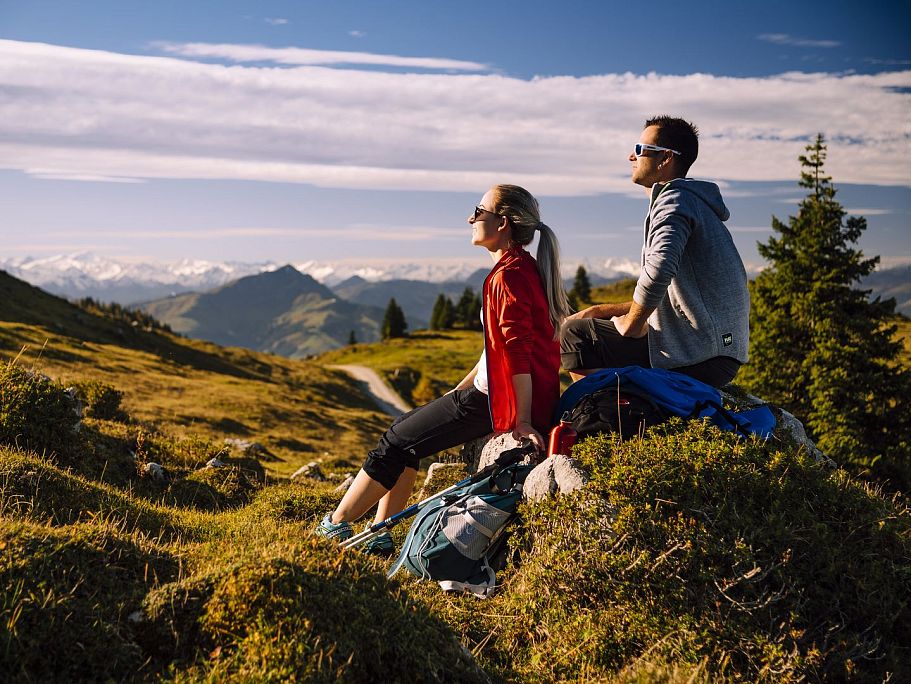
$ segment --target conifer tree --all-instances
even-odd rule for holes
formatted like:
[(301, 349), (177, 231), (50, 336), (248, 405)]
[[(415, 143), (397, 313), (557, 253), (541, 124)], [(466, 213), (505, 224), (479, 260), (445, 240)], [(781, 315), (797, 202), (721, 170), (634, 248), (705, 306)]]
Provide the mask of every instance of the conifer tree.
[(356, 331), (352, 329), (349, 334), (348, 343), (349, 347), (357, 344), (357, 340), (355, 332)]
[(466, 287), (455, 307), (455, 321), (467, 329), (480, 329), (480, 300), (475, 294), (471, 287)]
[(430, 322), (430, 329), (437, 330), (452, 329), (456, 315), (452, 302), (444, 293), (439, 294), (432, 311)]
[(902, 482), (908, 476), (911, 454), (911, 375), (898, 364), (901, 343), (895, 340), (894, 300), (868, 299), (869, 290), (854, 289), (856, 284), (875, 269), (879, 257), (867, 259), (855, 244), (867, 225), (863, 217), (849, 217), (835, 197), (836, 190), (823, 168), (827, 152), (822, 134), (799, 159), (803, 167), (799, 184), (809, 192), (787, 224), (773, 217), (772, 226), (775, 233), (758, 251), (770, 264), (755, 280), (752, 287), (750, 361), (738, 379), (761, 396), (774, 401), (803, 420), (820, 449), (836, 461), (865, 468), (875, 464), (877, 472)]
[(440, 329), (452, 329), (454, 325), (456, 314), (452, 301), (448, 297), (444, 297), (443, 307), (440, 316)]
[(580, 265), (577, 270), (571, 292), (573, 299), (578, 306), (591, 301), (591, 283), (584, 266)]
[(429, 323), (430, 330), (439, 330), (443, 328), (442, 321), (443, 311), (445, 307), (446, 296), (442, 293), (440, 293), (437, 298), (433, 307)]
[(394, 298), (391, 298), (387, 307), (382, 324), (381, 331), (381, 336), (383, 340), (399, 337), (406, 337), (407, 325), (403, 311), (397, 304)]

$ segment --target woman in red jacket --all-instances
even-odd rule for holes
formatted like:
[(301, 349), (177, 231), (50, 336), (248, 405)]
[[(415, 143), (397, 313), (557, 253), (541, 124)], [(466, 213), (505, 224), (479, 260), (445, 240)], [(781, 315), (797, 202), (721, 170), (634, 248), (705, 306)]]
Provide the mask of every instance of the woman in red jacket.
[[(402, 510), (414, 487), (419, 459), (494, 432), (511, 432), (516, 439), (528, 438), (541, 452), (559, 395), (560, 348), (557, 332), (569, 309), (559, 270), (559, 247), (553, 231), (540, 220), (538, 201), (522, 187), (498, 184), (486, 193), (467, 220), (472, 227), (472, 244), (487, 249), (495, 265), (484, 282), (482, 317), (485, 347), (477, 364), (455, 388), (442, 397), (400, 416), (381, 438), (335, 511), (323, 518), (315, 533), (341, 542), (354, 534), (350, 524), (379, 502), (376, 518), (377, 523)], [(388, 556), (393, 550), (392, 538), (386, 532), (365, 545), (368, 551)], [(539, 234), (537, 261), (524, 249)]]

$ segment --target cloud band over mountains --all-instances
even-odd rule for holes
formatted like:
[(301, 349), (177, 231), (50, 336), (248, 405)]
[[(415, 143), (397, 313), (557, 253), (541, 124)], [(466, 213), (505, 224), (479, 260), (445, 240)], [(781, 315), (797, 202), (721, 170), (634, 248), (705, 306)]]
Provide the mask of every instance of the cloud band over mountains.
[[(170, 56), (143, 56), (0, 39), (0, 168), (19, 170), (37, 177), (124, 181), (161, 178), (229, 179), (300, 183), (330, 188), (470, 191), (503, 180), (525, 184), (538, 194), (573, 196), (630, 191), (626, 158), (647, 115), (671, 112), (694, 120), (702, 130), (702, 151), (693, 175), (735, 181), (795, 180), (800, 170), (796, 157), (819, 130), (830, 140), (827, 170), (841, 183), (911, 186), (911, 69), (870, 75), (789, 73), (757, 79), (709, 75), (613, 74), (522, 79), (495, 73), (471, 62), (348, 53), (320, 55), (320, 51), (198, 44), (166, 44)], [(206, 63), (193, 58), (218, 58), (230, 63)], [(412, 69), (439, 69), (447, 73), (416, 72)], [(332, 68), (345, 63), (360, 68)]]

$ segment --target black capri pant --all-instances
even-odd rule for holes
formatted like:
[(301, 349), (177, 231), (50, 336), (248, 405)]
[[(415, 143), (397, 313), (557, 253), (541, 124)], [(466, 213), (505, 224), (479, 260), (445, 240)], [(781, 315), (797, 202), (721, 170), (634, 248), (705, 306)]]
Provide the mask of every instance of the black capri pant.
[(406, 467), (417, 469), (420, 459), (494, 432), (487, 395), (473, 387), (462, 390), (456, 390), (398, 417), (380, 439), (376, 448), (370, 451), (362, 468), (373, 479), (387, 489), (392, 489)]

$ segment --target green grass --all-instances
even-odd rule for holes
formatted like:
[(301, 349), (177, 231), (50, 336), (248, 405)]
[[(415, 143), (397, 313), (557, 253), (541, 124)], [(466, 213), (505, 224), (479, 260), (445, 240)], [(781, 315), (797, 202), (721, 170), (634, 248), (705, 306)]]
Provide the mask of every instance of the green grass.
[(627, 278), (610, 284), (592, 288), (592, 299), (590, 303), (617, 303), (631, 301), (637, 280), (633, 278)]
[(358, 344), (331, 351), (320, 356), (318, 362), (325, 364), (357, 364), (372, 368), (392, 386), (405, 400), (413, 405), (425, 403), (441, 395), (456, 385), (476, 364), (483, 349), (484, 342), (482, 332), (451, 330), (447, 331), (416, 331), (406, 338), (399, 338), (373, 344)]

